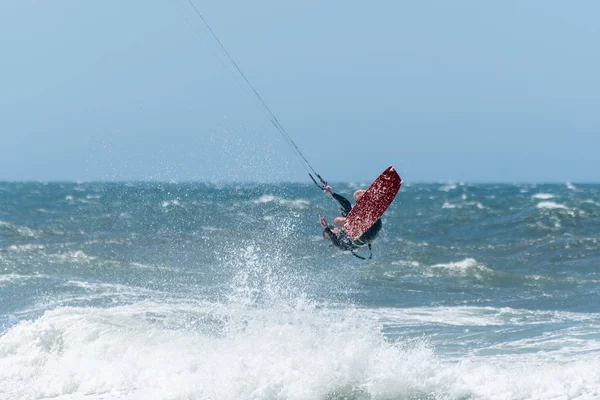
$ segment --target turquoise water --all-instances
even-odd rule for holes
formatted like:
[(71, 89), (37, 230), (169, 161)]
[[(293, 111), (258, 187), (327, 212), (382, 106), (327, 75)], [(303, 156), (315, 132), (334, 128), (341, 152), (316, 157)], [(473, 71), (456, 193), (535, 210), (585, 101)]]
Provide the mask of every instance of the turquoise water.
[[(334, 202), (311, 185), (118, 183), (0, 183), (0, 399), (591, 399), (600, 398), (600, 185), (532, 185), (406, 184), (384, 218), (384, 228), (374, 246), (374, 260), (362, 261), (331, 247), (321, 238), (318, 214), (332, 220), (338, 209)], [(335, 190), (350, 197), (359, 184), (333, 184)]]

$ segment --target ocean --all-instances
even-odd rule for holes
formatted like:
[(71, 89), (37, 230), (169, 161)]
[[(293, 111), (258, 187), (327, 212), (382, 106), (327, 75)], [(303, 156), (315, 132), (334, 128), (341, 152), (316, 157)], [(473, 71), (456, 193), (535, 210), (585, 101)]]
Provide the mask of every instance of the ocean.
[[(215, 399), (445, 399), (600, 399), (600, 185), (566, 184), (405, 184), (383, 219), (383, 229), (373, 248), (373, 259), (364, 261), (331, 247), (321, 236), (319, 214), (331, 221), (338, 213), (337, 203), (310, 184), (100, 183), (0, 183), (0, 399)], [(336, 183), (331, 187), (348, 197), (365, 183)]]

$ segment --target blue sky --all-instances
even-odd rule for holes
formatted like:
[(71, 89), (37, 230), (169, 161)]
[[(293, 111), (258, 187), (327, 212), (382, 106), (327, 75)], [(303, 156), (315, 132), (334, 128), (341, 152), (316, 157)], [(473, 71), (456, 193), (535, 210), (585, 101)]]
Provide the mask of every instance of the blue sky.
[[(597, 182), (600, 169), (600, 24), (600, 3), (593, 1), (455, 1), (274, 1), (194, 1), (228, 50), (314, 167), (330, 181), (369, 181), (389, 165), (395, 165), (406, 181), (539, 182)], [(242, 86), (186, 0), (107, 0), (102, 2), (21, 0), (0, 2), (0, 180), (101, 180), (306, 181), (306, 170)]]

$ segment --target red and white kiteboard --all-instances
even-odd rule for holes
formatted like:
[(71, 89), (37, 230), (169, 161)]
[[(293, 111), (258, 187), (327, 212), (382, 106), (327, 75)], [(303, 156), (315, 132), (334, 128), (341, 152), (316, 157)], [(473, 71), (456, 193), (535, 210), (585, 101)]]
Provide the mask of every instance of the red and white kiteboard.
[(373, 182), (362, 196), (353, 207), (347, 216), (344, 228), (349, 237), (353, 240), (357, 239), (372, 227), (371, 226), (381, 217), (393, 201), (401, 186), (402, 180), (394, 168), (390, 166)]

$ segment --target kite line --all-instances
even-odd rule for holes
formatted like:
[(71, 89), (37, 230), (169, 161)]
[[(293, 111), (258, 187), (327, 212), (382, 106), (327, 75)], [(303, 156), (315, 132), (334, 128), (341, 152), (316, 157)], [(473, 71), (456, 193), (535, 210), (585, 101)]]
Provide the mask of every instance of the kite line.
[[(219, 48), (224, 55), (235, 68), (245, 83), (251, 90), (261, 109), (265, 114), (271, 123), (277, 130), (290, 146), (298, 158), (307, 170), (312, 180), (320, 189), (327, 183), (316, 171), (284, 128), (258, 92), (251, 83), (217, 36), (202, 14), (192, 1), (188, 0), (188, 2), (196, 14), (200, 19), (206, 28), (209, 35), (217, 44)], [(312, 174), (318, 178), (322, 185), (319, 185)]]

